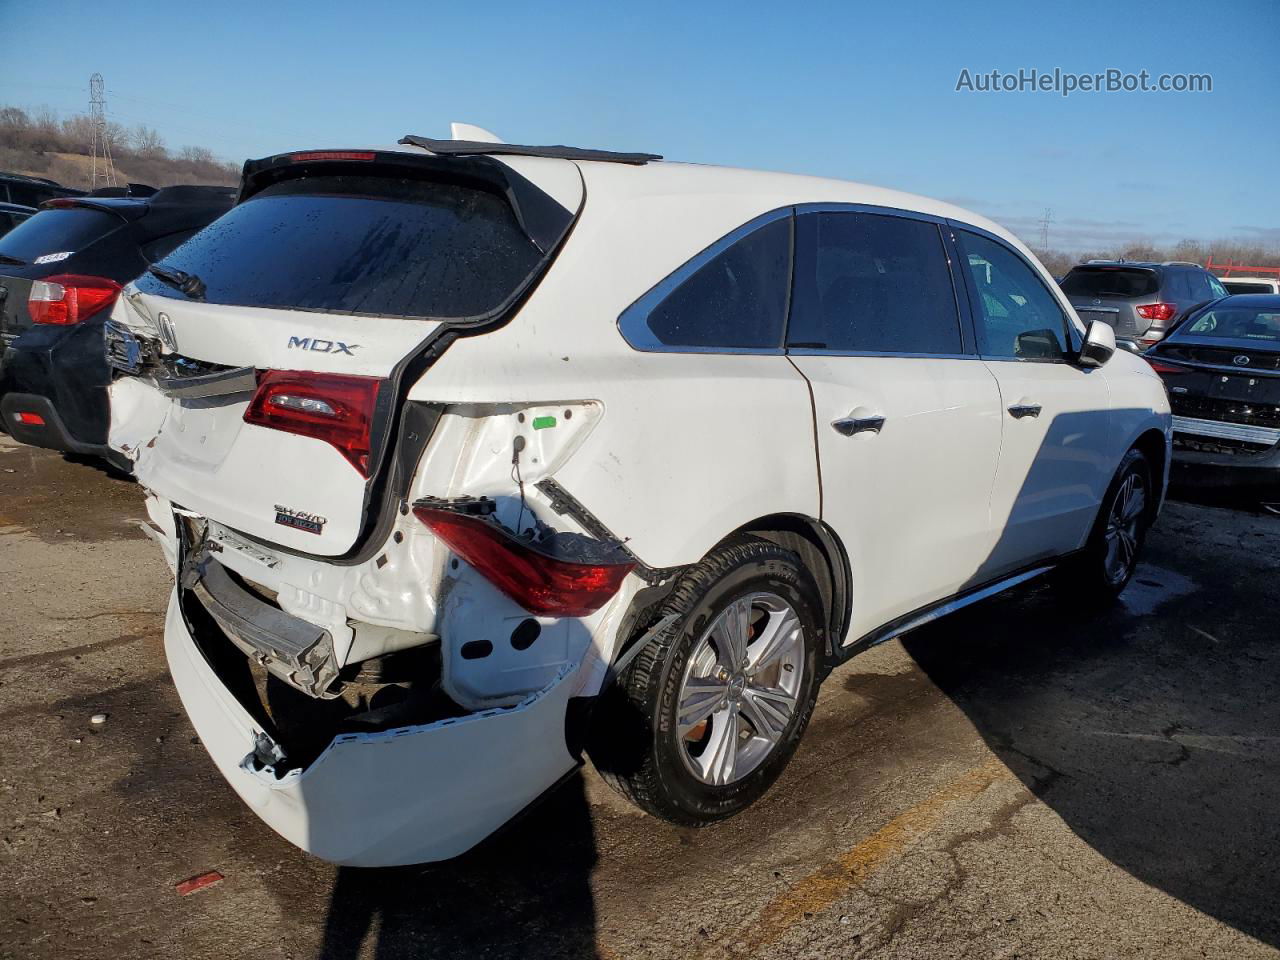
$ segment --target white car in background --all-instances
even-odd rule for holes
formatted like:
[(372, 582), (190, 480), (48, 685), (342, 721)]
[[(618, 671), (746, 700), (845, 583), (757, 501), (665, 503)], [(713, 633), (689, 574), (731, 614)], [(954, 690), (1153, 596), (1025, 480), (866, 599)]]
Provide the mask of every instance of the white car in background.
[(468, 140), (407, 137), (393, 148), (310, 150), (247, 163), (240, 203), (125, 290), (109, 328), (113, 446), (132, 459), (159, 545), (176, 573), (165, 642), (174, 681), (200, 738), (231, 785), (268, 824), (300, 847), (340, 864), (383, 865), (444, 859), (469, 849), (576, 769), (586, 751), (607, 779), (645, 810), (676, 823), (701, 825), (738, 813), (769, 788), (794, 752), (826, 673), (859, 650), (1058, 566), (1083, 601), (1114, 598), (1128, 581), (1165, 491), (1171, 423), (1163, 385), (1143, 359), (1118, 351), (1106, 323), (1086, 329), (1035, 257), (1001, 227), (946, 203), (849, 182), (665, 162), (652, 155), (508, 145), (473, 127)]
[(1268, 294), (1273, 295), (1280, 294), (1280, 279), (1260, 277), (1222, 277), (1221, 282), (1230, 294)]

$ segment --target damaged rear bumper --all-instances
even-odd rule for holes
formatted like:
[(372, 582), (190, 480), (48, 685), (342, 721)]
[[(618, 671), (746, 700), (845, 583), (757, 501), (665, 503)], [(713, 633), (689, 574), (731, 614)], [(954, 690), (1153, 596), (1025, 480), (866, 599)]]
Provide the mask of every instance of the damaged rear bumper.
[(566, 713), (573, 686), (571, 671), (564, 670), (547, 686), (517, 704), (420, 725), (369, 733), (340, 733), (312, 763), (279, 776), (271, 767), (260, 768), (260, 759), (273, 751), (271, 736), (227, 688), (194, 641), (176, 588), (170, 599), (165, 628), (166, 655), (178, 693), (197, 733), (222, 774), (253, 811), (286, 840), (327, 861), (352, 866), (387, 866), (443, 860), (457, 856), (488, 836), (575, 768), (577, 762), (566, 745)]

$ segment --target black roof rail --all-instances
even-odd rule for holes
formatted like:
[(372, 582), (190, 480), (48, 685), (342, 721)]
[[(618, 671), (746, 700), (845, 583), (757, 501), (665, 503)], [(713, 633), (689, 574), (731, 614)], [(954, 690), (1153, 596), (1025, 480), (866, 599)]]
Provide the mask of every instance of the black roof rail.
[(561, 145), (537, 146), (462, 140), (442, 140), (409, 134), (397, 141), (403, 145), (418, 146), (438, 155), (468, 156), (473, 155), (512, 155), (641, 165), (663, 159), (659, 154), (635, 152), (622, 152), (565, 146)]

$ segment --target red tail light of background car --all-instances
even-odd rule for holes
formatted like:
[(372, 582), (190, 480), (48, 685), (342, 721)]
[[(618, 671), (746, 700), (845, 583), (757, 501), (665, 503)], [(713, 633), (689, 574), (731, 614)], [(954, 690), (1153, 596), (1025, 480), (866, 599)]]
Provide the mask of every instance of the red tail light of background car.
[(113, 305), (121, 289), (121, 285), (107, 278), (73, 274), (58, 274), (32, 283), (28, 299), (28, 311), (34, 324), (74, 325)]
[(1135, 311), (1146, 320), (1164, 322), (1172, 319), (1176, 312), (1176, 305), (1162, 302), (1137, 306)]

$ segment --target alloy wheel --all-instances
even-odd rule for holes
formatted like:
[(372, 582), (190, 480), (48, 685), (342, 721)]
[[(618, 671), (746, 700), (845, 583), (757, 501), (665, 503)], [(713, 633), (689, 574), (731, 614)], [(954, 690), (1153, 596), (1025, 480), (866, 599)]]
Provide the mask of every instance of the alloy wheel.
[(1108, 581), (1112, 584), (1119, 584), (1127, 578), (1136, 563), (1141, 524), (1146, 507), (1146, 485), (1139, 472), (1133, 471), (1125, 477), (1113, 498), (1104, 533), (1105, 550), (1104, 571)]
[(801, 621), (791, 606), (775, 594), (759, 591), (735, 600), (717, 616), (695, 643), (682, 679), (677, 707), (677, 733), (682, 758), (695, 777), (705, 784), (722, 786), (741, 779), (759, 767), (780, 742), (796, 710), (805, 667), (805, 640)]

